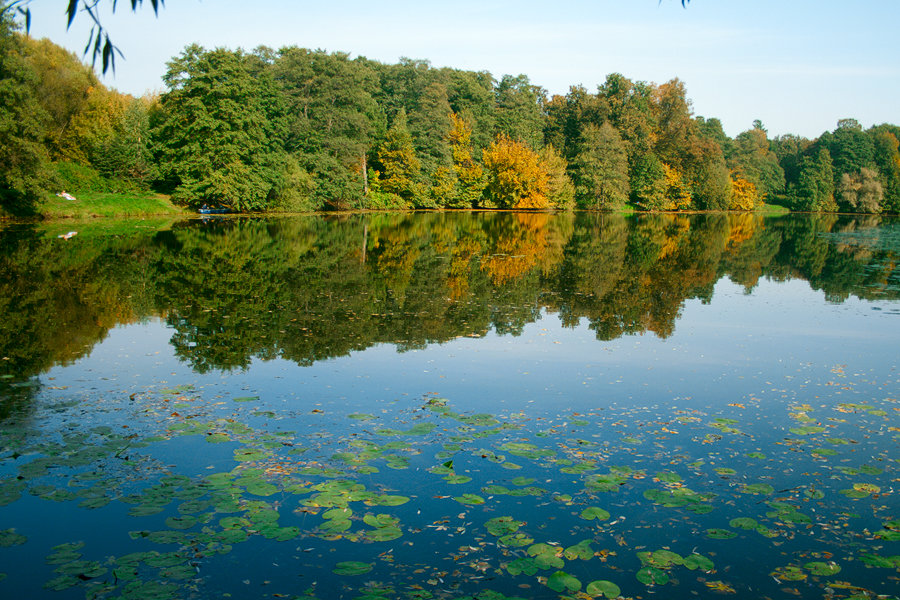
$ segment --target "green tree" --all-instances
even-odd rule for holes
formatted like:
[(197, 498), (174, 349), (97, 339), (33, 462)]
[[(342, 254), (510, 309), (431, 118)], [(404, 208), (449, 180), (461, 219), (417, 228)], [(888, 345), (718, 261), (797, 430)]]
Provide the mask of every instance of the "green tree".
[(33, 211), (36, 201), (42, 196), (50, 178), (48, 166), (49, 160), (44, 144), (48, 116), (38, 100), (36, 75), (25, 59), (23, 42), (12, 20), (12, 14), (4, 4), (0, 9), (0, 208), (12, 214), (27, 214)]
[(543, 106), (545, 102), (545, 93), (543, 89), (531, 84), (527, 76), (521, 75), (514, 77), (506, 74), (497, 85), (495, 93), (497, 106), (496, 113), (497, 133), (504, 135), (513, 140), (522, 141), (535, 151), (543, 146)]
[(573, 172), (576, 185), (576, 197), (580, 207), (587, 208), (608, 210), (622, 207), (628, 200), (630, 191), (627, 156), (621, 137), (615, 129), (607, 122), (600, 126), (589, 124), (582, 131), (577, 153), (573, 161)]
[(629, 169), (629, 177), (632, 201), (639, 207), (645, 210), (662, 210), (666, 204), (665, 194), (667, 186), (664, 165), (654, 153), (648, 152), (635, 157)]
[(549, 176), (548, 189), (547, 195), (551, 206), (556, 209), (571, 209), (575, 203), (575, 187), (567, 172), (568, 164), (566, 160), (552, 145), (547, 145), (539, 153), (540, 159), (545, 166)]
[(726, 157), (729, 168), (741, 177), (754, 185), (758, 194), (764, 198), (772, 197), (776, 194), (782, 192), (785, 184), (785, 175), (776, 155), (770, 148), (770, 144), (765, 130), (760, 126), (740, 133), (729, 147)]
[(420, 179), (421, 173), (421, 163), (416, 155), (411, 136), (407, 126), (407, 120), (405, 110), (401, 109), (388, 131), (386, 138), (378, 152), (378, 160), (380, 168), (379, 184), (383, 191), (400, 197), (407, 206), (420, 206), (426, 200), (422, 196)]
[(175, 184), (173, 199), (192, 206), (208, 203), (241, 211), (266, 209), (285, 155), (282, 147), (283, 127), (283, 104), (269, 75), (253, 76), (244, 52), (219, 49), (208, 51), (194, 44), (186, 48), (181, 55), (169, 63), (164, 80), (170, 90), (160, 98), (163, 120), (156, 130), (164, 168)]
[(858, 173), (862, 168), (873, 168), (875, 150), (872, 138), (863, 131), (861, 125), (854, 119), (840, 119), (837, 127), (831, 136), (824, 136), (820, 137), (820, 143), (826, 143), (832, 158), (836, 183), (844, 173), (851, 174)]
[(900, 213), (900, 150), (900, 142), (897, 137), (900, 133), (900, 128), (885, 125), (881, 125), (870, 130), (873, 140), (875, 151), (874, 159), (880, 175), (884, 193), (882, 206), (885, 212)]
[(450, 118), (451, 108), (449, 103), (447, 89), (444, 84), (435, 82), (427, 86), (419, 97), (413, 111), (408, 114), (409, 130), (411, 134), (416, 152), (421, 160), (424, 173), (431, 176), (438, 167), (449, 167), (452, 162), (451, 151), (447, 140), (452, 124)]
[(272, 69), (273, 75), (285, 97), (288, 115), (286, 149), (297, 156), (304, 169), (314, 176), (316, 183), (314, 194), (317, 204), (338, 207), (357, 206), (365, 194), (369, 155), (376, 145), (376, 138), (386, 130), (383, 113), (370, 92), (378, 88), (378, 78), (370, 64), (361, 60), (350, 60), (346, 53), (329, 53), (294, 47), (280, 49)]
[(798, 181), (793, 191), (793, 209), (810, 212), (833, 212), (838, 208), (834, 198), (834, 172), (830, 154), (826, 148), (821, 148), (815, 156), (805, 156), (802, 160), (800, 165)]
[(455, 113), (450, 113), (452, 128), (449, 137), (453, 161), (453, 168), (457, 182), (457, 192), (453, 198), (446, 201), (445, 206), (452, 208), (471, 208), (477, 205), (481, 200), (486, 183), (483, 169), (474, 159), (472, 155), (472, 127), (464, 118)]
[(799, 178), (801, 162), (812, 144), (810, 140), (791, 134), (787, 134), (782, 136), (776, 136), (771, 142), (770, 146), (784, 172), (786, 190), (797, 185)]

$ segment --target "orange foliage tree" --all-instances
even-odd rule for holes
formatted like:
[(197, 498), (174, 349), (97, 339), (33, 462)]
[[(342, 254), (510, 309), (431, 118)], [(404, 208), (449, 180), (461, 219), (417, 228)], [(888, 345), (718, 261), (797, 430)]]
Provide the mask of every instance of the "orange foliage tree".
[(545, 162), (541, 160), (540, 156), (523, 143), (511, 139), (507, 136), (500, 134), (483, 153), (483, 160), (487, 175), (485, 207), (507, 209), (543, 209), (551, 207), (548, 195), (550, 183), (550, 176)]

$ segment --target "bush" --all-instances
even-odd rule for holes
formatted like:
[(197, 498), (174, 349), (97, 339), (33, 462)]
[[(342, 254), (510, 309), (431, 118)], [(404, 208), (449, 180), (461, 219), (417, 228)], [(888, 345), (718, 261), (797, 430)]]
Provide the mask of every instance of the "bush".
[(120, 193), (141, 191), (142, 187), (135, 182), (114, 178), (104, 178), (95, 168), (68, 161), (61, 161), (54, 164), (57, 185), (63, 190), (73, 192)]

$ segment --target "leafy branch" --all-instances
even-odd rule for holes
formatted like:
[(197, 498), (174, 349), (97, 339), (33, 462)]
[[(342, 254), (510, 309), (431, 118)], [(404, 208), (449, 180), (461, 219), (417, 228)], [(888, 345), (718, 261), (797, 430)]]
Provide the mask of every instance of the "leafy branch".
[[(104, 75), (110, 69), (115, 73), (115, 55), (124, 56), (117, 46), (113, 44), (107, 31), (102, 24), (99, 15), (99, 9), (108, 0), (68, 0), (68, 4), (66, 9), (67, 29), (71, 26), (79, 12), (87, 13), (93, 23), (83, 55), (91, 54), (93, 67), (100, 58)], [(24, 18), (26, 32), (30, 31), (31, 21), (30, 0), (14, 0), (0, 6), (0, 15), (8, 11), (13, 11)], [(160, 6), (164, 6), (164, 0), (149, 0), (156, 17)], [(129, 0), (132, 11), (137, 11), (138, 6), (143, 4), (143, 0)], [(112, 0), (112, 13), (117, 9), (118, 0)]]

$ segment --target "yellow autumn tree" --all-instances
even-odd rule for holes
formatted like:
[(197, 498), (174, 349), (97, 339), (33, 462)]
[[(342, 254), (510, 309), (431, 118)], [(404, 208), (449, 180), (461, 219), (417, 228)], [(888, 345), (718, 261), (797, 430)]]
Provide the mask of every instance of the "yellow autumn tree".
[(665, 163), (662, 163), (664, 174), (665, 190), (664, 194), (665, 198), (663, 209), (671, 211), (686, 210), (690, 209), (692, 204), (692, 198), (689, 190), (683, 181), (681, 174), (678, 170)]
[(550, 188), (550, 176), (545, 162), (541, 160), (540, 156), (523, 143), (513, 140), (506, 135), (500, 134), (482, 154), (487, 177), (486, 200), (485, 207), (507, 209), (545, 209), (551, 207), (548, 195)]
[(468, 122), (462, 117), (455, 113), (450, 113), (451, 125), (451, 130), (448, 136), (453, 160), (453, 169), (456, 179), (455, 193), (444, 199), (443, 205), (449, 208), (471, 208), (480, 202), (485, 185), (483, 168), (472, 158), (471, 137), (472, 129)]
[(734, 175), (731, 184), (731, 198), (729, 206), (729, 210), (749, 211), (754, 210), (759, 199), (759, 194), (755, 184), (739, 176)]

